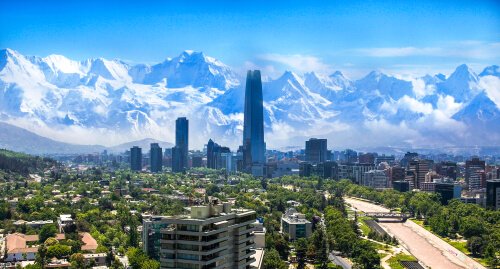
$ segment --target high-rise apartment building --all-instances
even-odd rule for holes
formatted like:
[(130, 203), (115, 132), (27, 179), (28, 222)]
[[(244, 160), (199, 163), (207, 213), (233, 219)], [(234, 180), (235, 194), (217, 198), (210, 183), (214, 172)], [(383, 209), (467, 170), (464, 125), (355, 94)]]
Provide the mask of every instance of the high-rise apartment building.
[(243, 153), (243, 164), (244, 168), (247, 172), (251, 172), (255, 176), (264, 176), (265, 158), (265, 150), (266, 146), (264, 140), (264, 125), (262, 88), (261, 75), (259, 70), (249, 71), (247, 73), (245, 93), (244, 118), (243, 135), (243, 144), (241, 148)]
[(142, 150), (141, 148), (137, 146), (133, 146), (130, 151), (130, 166), (132, 171), (141, 171), (142, 169)]
[(162, 149), (159, 145), (158, 143), (151, 143), (150, 148), (150, 171), (153, 173), (157, 173), (162, 171), (162, 170), (163, 164), (162, 166), (163, 154)]
[(414, 159), (409, 162), (408, 169), (408, 171), (413, 171), (415, 175), (415, 178), (413, 184), (414, 187), (417, 188), (419, 187), (421, 182), (425, 182), (425, 177), (426, 175), (429, 171), (431, 166), (431, 162), (429, 160), (421, 159)]
[(485, 168), (485, 161), (481, 160), (478, 158), (472, 158), (471, 160), (467, 160), (466, 162), (465, 175), (465, 180), (467, 184), (469, 190), (476, 190), (481, 188), (481, 182), (482, 178)]
[(172, 148), (172, 172), (185, 172), (189, 168), (188, 161), (188, 141), (189, 127), (188, 129), (189, 121), (185, 117), (181, 117), (176, 120), (176, 143), (174, 148)]
[(180, 268), (198, 269), (213, 268), (252, 268), (251, 264), (255, 261), (255, 248), (253, 228), (253, 223), (257, 220), (255, 211), (242, 209), (232, 210), (229, 203), (220, 203), (215, 199), (204, 205), (191, 207), (190, 215), (184, 216), (143, 218), (143, 250), (151, 257), (159, 257), (161, 269)]
[(327, 139), (320, 139), (312, 138), (305, 142), (305, 160), (306, 162), (315, 163), (313, 164), (321, 163), (327, 161), (328, 157), (327, 144)]

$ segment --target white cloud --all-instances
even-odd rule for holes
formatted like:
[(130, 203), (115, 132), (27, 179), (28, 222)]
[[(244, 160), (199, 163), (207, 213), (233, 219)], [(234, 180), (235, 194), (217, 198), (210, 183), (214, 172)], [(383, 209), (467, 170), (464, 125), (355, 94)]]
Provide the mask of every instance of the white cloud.
[(406, 80), (412, 81), (411, 82), (413, 87), (413, 91), (415, 95), (418, 99), (423, 97), (429, 95), (433, 94), (436, 90), (434, 85), (426, 85), (425, 81), (423, 79), (419, 78), (407, 78)]
[(462, 108), (462, 104), (460, 103), (455, 102), (454, 97), (450, 96), (442, 96), (440, 95), (437, 102), (437, 110), (441, 112), (445, 115), (449, 117), (450, 117), (456, 113)]
[(473, 59), (488, 59), (500, 57), (500, 42), (463, 41), (448, 44), (444, 44), (444, 46), (438, 47), (415, 47), (411, 46), (405, 47), (390, 47), (368, 48), (364, 48), (349, 50), (350, 53), (361, 56), (374, 57), (398, 57), (421, 56), (444, 57), (464, 58)]
[(433, 110), (432, 104), (421, 102), (413, 98), (406, 95), (405, 95), (397, 101), (397, 106), (400, 108), (419, 113), (427, 114), (431, 114)]
[(479, 83), (479, 87), (485, 89), (486, 92), (489, 98), (500, 108), (500, 78), (493, 76), (486, 76), (481, 78)]
[(285, 65), (289, 67), (295, 71), (303, 73), (312, 71), (320, 73), (329, 73), (333, 70), (331, 66), (325, 63), (319, 58), (314, 56), (298, 54), (285, 55), (283, 54), (264, 54), (257, 57), (260, 59), (266, 61), (274, 62)]

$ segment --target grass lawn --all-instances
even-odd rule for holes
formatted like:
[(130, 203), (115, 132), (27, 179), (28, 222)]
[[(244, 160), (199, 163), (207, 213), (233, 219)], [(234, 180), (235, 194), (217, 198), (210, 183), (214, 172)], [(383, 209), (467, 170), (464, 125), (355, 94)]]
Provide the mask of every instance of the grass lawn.
[(463, 241), (460, 241), (452, 240), (448, 238), (440, 237), (442, 239), (460, 251), (467, 255), (470, 255), (470, 253), (467, 248), (467, 242)]
[(398, 262), (401, 261), (417, 261), (417, 259), (411, 255), (408, 255), (400, 253), (390, 258), (387, 262), (392, 269), (404, 269), (404, 267)]
[(362, 232), (365, 236), (369, 236), (367, 235), (369, 234), (371, 230), (369, 226), (363, 221), (369, 218), (363, 217), (359, 217), (358, 220), (360, 224), (360, 228)]

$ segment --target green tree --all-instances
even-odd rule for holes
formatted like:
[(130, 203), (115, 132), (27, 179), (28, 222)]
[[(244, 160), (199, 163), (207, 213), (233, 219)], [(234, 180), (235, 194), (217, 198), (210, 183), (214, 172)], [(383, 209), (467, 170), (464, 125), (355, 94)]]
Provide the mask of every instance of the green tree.
[(51, 237), (47, 239), (46, 239), (44, 243), (47, 246), (52, 246), (58, 244), (59, 242), (56, 238), (52, 237)]
[(484, 246), (484, 242), (482, 238), (477, 236), (473, 236), (467, 240), (467, 248), (471, 253), (473, 256), (477, 256), (481, 255)]
[(133, 220), (130, 226), (129, 239), (129, 245), (132, 247), (138, 247), (139, 245), (139, 236), (137, 231), (137, 227), (134, 221)]
[(297, 268), (299, 269), (303, 269), (305, 268), (306, 258), (307, 245), (307, 241), (305, 238), (301, 238), (297, 240), (295, 244), (296, 249), (297, 261)]
[(83, 269), (87, 268), (83, 254), (79, 253), (74, 253), (76, 254), (72, 254), (70, 258), (71, 268), (74, 269)]
[(319, 264), (319, 268), (322, 269), (327, 269), (329, 260), (328, 257), (328, 253), (329, 253), (327, 237), (324, 229), (325, 229), (323, 225), (322, 225), (317, 229), (320, 231), (319, 234), (321, 239), (318, 250), (317, 251), (317, 256), (316, 260)]
[(57, 230), (56, 226), (52, 224), (47, 224), (42, 227), (39, 233), (39, 241), (40, 243), (44, 243), (47, 239), (51, 237), (55, 237)]
[(35, 263), (41, 267), (43, 269), (44, 269), (48, 261), (47, 253), (47, 249), (45, 245), (42, 243), (39, 247), (36, 256)]
[(61, 258), (65, 257), (71, 254), (71, 247), (66, 245), (58, 244), (54, 244), (56, 245), (49, 246), (47, 249), (47, 257), (52, 258), (52, 257)]
[(484, 256), (490, 268), (498, 268), (500, 265), (500, 260), (498, 256), (497, 255), (498, 250), (499, 249), (495, 250), (495, 246), (491, 243), (485, 247)]
[(160, 267), (160, 263), (157, 261), (150, 259), (148, 259), (143, 262), (141, 266), (141, 269), (159, 269)]
[(273, 248), (274, 249), (267, 249), (265, 252), (263, 259), (263, 269), (286, 269), (287, 267), (285, 263), (281, 259), (279, 254), (277, 250)]
[(141, 269), (142, 264), (147, 260), (147, 257), (140, 248), (130, 247), (127, 252), (126, 254), (128, 258), (130, 266), (133, 268), (131, 269)]
[(467, 216), (463, 218), (462, 219), (460, 223), (460, 232), (465, 238), (469, 238), (473, 236), (480, 236), (486, 233), (486, 225), (485, 221), (484, 221), (476, 216)]

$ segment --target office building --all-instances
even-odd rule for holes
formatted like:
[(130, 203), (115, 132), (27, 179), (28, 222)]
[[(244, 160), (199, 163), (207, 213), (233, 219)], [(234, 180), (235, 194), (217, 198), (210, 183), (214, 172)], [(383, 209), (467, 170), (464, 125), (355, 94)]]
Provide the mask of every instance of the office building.
[(401, 160), (400, 163), (402, 167), (408, 168), (409, 162), (418, 158), (418, 153), (407, 152)]
[(484, 173), (485, 167), (485, 161), (481, 160), (478, 158), (472, 158), (471, 160), (467, 160), (466, 162), (465, 173), (465, 180), (469, 191), (476, 190), (481, 188), (482, 173)]
[(356, 151), (349, 149), (347, 149), (339, 153), (339, 160), (341, 163), (348, 164), (356, 163), (358, 159), (358, 155)]
[(264, 167), (266, 162), (265, 157), (265, 150), (266, 146), (264, 140), (264, 128), (263, 105), (262, 88), (261, 75), (259, 70), (249, 71), (247, 73), (245, 93), (244, 118), (243, 135), (243, 143), (242, 147), (243, 157), (243, 165), (245, 170), (255, 176), (264, 176)]
[(199, 155), (193, 155), (191, 159), (192, 159), (192, 164), (191, 166), (195, 168), (201, 167), (205, 166), (203, 164), (203, 156)]
[(393, 165), (395, 162), (395, 156), (393, 155), (381, 155), (376, 157), (376, 164), (381, 164), (379, 163), (385, 162), (391, 165)]
[(447, 205), (451, 199), (460, 199), (461, 195), (461, 191), (462, 189), (460, 185), (459, 184), (449, 183), (435, 183), (434, 190), (435, 193), (439, 193), (441, 202), (443, 205)]
[(214, 140), (210, 139), (209, 140), (207, 144), (207, 168), (216, 169), (215, 162), (215, 150), (219, 145), (212, 141)]
[(436, 183), (434, 182), (420, 182), (420, 185), (417, 187), (421, 190), (419, 191), (430, 192), (435, 192), (435, 187)]
[(305, 161), (308, 162), (315, 164), (320, 163), (327, 161), (328, 157), (327, 143), (327, 139), (320, 139), (312, 138), (305, 142)]
[(172, 150), (172, 172), (185, 172), (189, 168), (188, 161), (188, 147), (189, 127), (188, 129), (189, 121), (185, 117), (181, 117), (176, 120), (176, 140), (175, 146)]
[(132, 171), (141, 171), (142, 169), (142, 150), (141, 148), (137, 146), (133, 146), (130, 151), (130, 166)]
[(392, 182), (399, 181), (403, 181), (405, 178), (405, 168), (397, 166), (395, 166), (391, 168), (391, 180)]
[(232, 210), (229, 202), (221, 203), (216, 199), (212, 199), (205, 205), (191, 207), (190, 215), (184, 216), (143, 218), (143, 250), (151, 257), (159, 257), (161, 269), (174, 268), (191, 268), (195, 269), (210, 268), (253, 268), (249, 265), (255, 261), (254, 224), (256, 220), (256, 211), (242, 209)]
[(401, 192), (406, 192), (410, 191), (410, 185), (408, 181), (393, 181), (392, 183), (393, 189), (398, 191)]
[(437, 164), (436, 165), (436, 172), (440, 175), (446, 177), (452, 178), (454, 180), (458, 179), (457, 178), (457, 164), (454, 162), (444, 161)]
[(226, 169), (231, 166), (232, 165), (229, 163), (229, 167), (227, 162), (232, 162), (231, 157), (228, 161), (228, 156), (232, 157), (231, 150), (227, 147), (221, 146), (213, 141), (214, 140), (210, 139), (207, 144), (207, 168), (215, 169), (219, 170), (220, 169)]
[(360, 153), (358, 156), (358, 162), (362, 164), (375, 164), (376, 153)]
[(309, 237), (312, 233), (312, 223), (306, 219), (304, 214), (298, 213), (295, 208), (288, 208), (281, 219), (281, 232), (289, 234), (289, 240), (294, 241), (301, 238), (305, 238)]
[(378, 189), (383, 189), (388, 187), (388, 183), (389, 179), (385, 171), (383, 170), (371, 170), (369, 171), (364, 173), (364, 176), (362, 182), (361, 180), (361, 185), (370, 187)]
[(486, 207), (490, 209), (499, 210), (500, 208), (500, 179), (495, 179), (491, 180), (487, 180), (486, 185)]
[(157, 173), (162, 171), (162, 167), (163, 167), (162, 163), (163, 159), (163, 154), (162, 149), (159, 145), (158, 143), (151, 143), (150, 147), (150, 171), (153, 173)]

